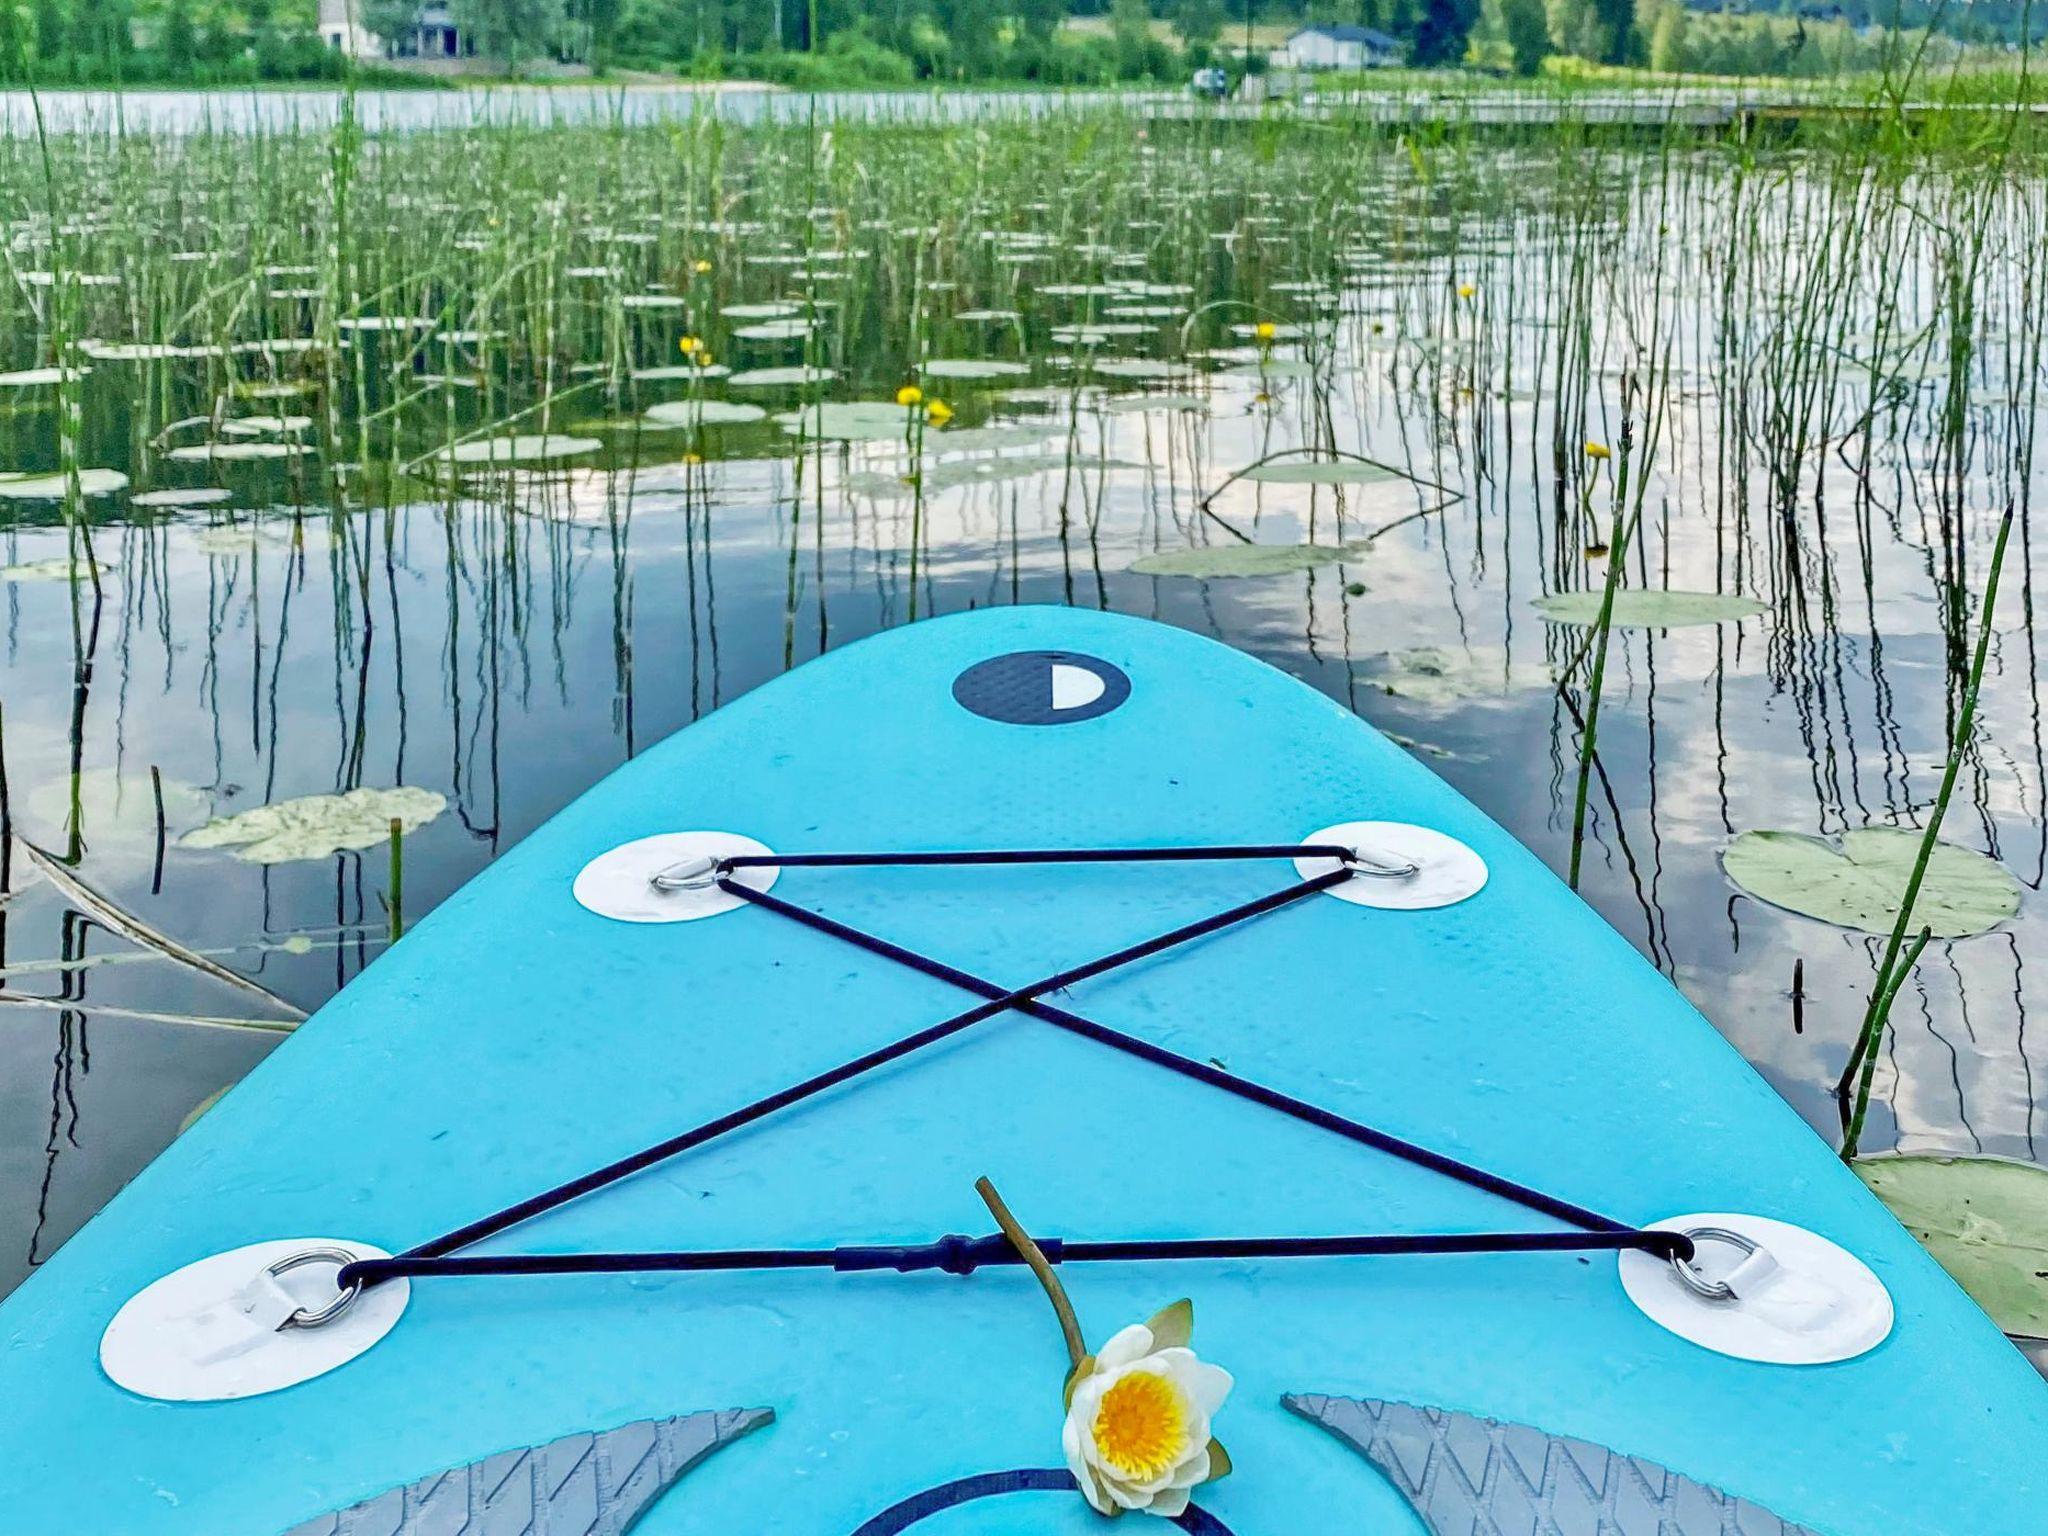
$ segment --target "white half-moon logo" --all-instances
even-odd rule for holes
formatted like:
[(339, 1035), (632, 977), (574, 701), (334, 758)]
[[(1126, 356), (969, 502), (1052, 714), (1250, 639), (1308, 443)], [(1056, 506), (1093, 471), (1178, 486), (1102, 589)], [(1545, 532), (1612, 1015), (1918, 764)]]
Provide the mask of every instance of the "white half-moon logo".
[(1104, 693), (1106, 685), (1103, 678), (1091, 670), (1056, 662), (1050, 668), (1052, 707), (1055, 712), (1063, 712), (1084, 707), (1096, 701)]

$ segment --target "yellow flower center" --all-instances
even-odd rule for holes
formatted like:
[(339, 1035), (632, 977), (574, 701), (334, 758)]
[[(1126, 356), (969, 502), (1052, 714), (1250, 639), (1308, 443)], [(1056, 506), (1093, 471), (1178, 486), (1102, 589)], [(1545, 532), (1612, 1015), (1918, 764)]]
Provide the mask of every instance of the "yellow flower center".
[(1187, 1405), (1178, 1389), (1164, 1376), (1145, 1371), (1131, 1371), (1103, 1393), (1092, 1429), (1099, 1459), (1122, 1477), (1133, 1482), (1147, 1482), (1167, 1472), (1185, 1453), (1189, 1429)]

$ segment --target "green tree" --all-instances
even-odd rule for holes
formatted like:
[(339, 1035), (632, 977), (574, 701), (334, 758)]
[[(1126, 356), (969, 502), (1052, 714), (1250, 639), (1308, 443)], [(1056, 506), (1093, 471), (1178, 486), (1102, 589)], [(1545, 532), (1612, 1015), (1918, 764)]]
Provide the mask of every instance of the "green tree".
[(198, 61), (198, 40), (188, 0), (171, 0), (170, 8), (163, 21), (160, 39), (160, 49), (166, 67), (175, 75), (182, 77), (192, 74)]
[(1413, 59), (1418, 65), (1431, 66), (1454, 64), (1464, 59), (1471, 33), (1478, 19), (1478, 0), (1424, 0), (1423, 10), (1414, 32)]
[(544, 55), (554, 47), (565, 20), (564, 0), (456, 0), (451, 9), (457, 26), (475, 42), (478, 52), (506, 60), (515, 74), (524, 62)]
[(69, 51), (65, 13), (58, 0), (35, 0), (33, 17), (34, 53), (37, 59), (46, 64), (55, 62), (65, 57)]
[(1508, 49), (1511, 66), (1515, 74), (1527, 78), (1537, 74), (1550, 51), (1549, 25), (1544, 0), (1489, 0), (1497, 33)]
[(1649, 34), (1649, 65), (1654, 71), (1679, 72), (1688, 69), (1687, 22), (1685, 7), (1681, 4), (1672, 3), (1659, 6)]
[(1213, 49), (1220, 38), (1228, 18), (1222, 0), (1181, 0), (1174, 18), (1185, 47), (1206, 51)]

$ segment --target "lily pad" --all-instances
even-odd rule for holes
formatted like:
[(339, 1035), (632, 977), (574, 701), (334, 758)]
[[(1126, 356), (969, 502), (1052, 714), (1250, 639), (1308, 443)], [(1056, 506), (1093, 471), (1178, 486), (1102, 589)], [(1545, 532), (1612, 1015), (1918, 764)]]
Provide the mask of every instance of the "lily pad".
[(918, 370), (926, 378), (964, 380), (976, 380), (1029, 375), (1029, 365), (1013, 361), (990, 359), (932, 359), (920, 364)]
[[(1717, 623), (1754, 617), (1766, 612), (1765, 604), (1741, 595), (1661, 589), (1622, 589), (1615, 591), (1611, 624), (1626, 628), (1668, 628)], [(1549, 622), (1589, 627), (1597, 623), (1603, 593), (1595, 589), (1551, 594), (1535, 600), (1533, 605)]]
[(1549, 668), (1539, 663), (1513, 661), (1498, 647), (1476, 647), (1455, 651), (1432, 647), (1421, 647), (1385, 655), (1377, 660), (1365, 681), (1395, 697), (1430, 706), (1451, 704), (1550, 686), (1554, 678)]
[(1947, 1158), (1915, 1155), (1859, 1159), (1852, 1165), (1856, 1173), (1976, 1302), (2008, 1333), (2037, 1337), (2048, 1336), (2048, 1171), (2031, 1163), (1988, 1157)]
[(599, 451), (603, 446), (599, 439), (558, 434), (513, 434), (458, 443), (442, 455), (445, 460), (464, 465), (544, 462), (584, 456)]
[(1102, 408), (1110, 414), (1140, 413), (1154, 410), (1207, 414), (1211, 403), (1203, 397), (1189, 394), (1164, 393), (1121, 396), (1105, 401)]
[(250, 461), (284, 459), (308, 452), (307, 445), (294, 441), (240, 439), (235, 441), (217, 441), (186, 445), (171, 449), (163, 456), (170, 461)]
[(25, 388), (55, 385), (60, 382), (77, 380), (91, 370), (67, 369), (51, 366), (0, 372), (0, 388)]
[(794, 387), (829, 381), (837, 377), (836, 371), (829, 368), (805, 365), (789, 366), (746, 370), (732, 375), (729, 382), (733, 387), (750, 388)]
[[(1873, 933), (1889, 933), (1895, 924), (1900, 900), (1917, 856), (1922, 833), (1904, 828), (1873, 827), (1844, 833), (1839, 848), (1825, 840), (1787, 831), (1760, 830), (1742, 833), (1724, 851), (1722, 864), (1731, 881), (1757, 899), (1814, 918)], [(1929, 927), (1937, 937), (1952, 938), (1983, 933), (2014, 915), (2020, 904), (2020, 885), (2001, 864), (1975, 851), (1945, 842), (1936, 842), (1915, 904), (1912, 923)]]
[(1297, 459), (1257, 465), (1243, 473), (1242, 479), (1264, 483), (1331, 486), (1376, 483), (1410, 478), (1397, 471), (1377, 464), (1348, 459), (1323, 460)]
[(905, 437), (911, 417), (908, 408), (890, 402), (862, 401), (858, 402), (825, 402), (796, 411), (778, 413), (775, 419), (791, 435), (838, 441), (861, 441)]
[(386, 841), (393, 818), (397, 818), (408, 833), (436, 819), (447, 806), (443, 795), (415, 786), (386, 789), (359, 788), (340, 794), (310, 795), (210, 821), (179, 839), (180, 847), (203, 849), (232, 848), (237, 859), (262, 864), (324, 859), (338, 851), (370, 848)]
[(644, 425), (651, 428), (670, 428), (693, 429), (703, 426), (746, 424), (762, 420), (768, 415), (763, 407), (741, 402), (710, 399), (663, 402), (650, 407), (644, 415)]
[[(61, 473), (0, 475), (0, 498), (20, 500), (62, 500), (67, 493), (66, 476)], [(102, 496), (117, 493), (129, 484), (128, 477), (117, 470), (97, 469), (80, 469), (78, 476), (81, 495)]]
[(109, 573), (112, 568), (103, 562), (78, 561), (76, 567), (68, 557), (47, 559), (0, 566), (0, 583), (36, 581), (71, 581), (75, 569), (79, 580), (90, 580), (92, 567), (95, 563), (101, 575)]
[(1298, 573), (1357, 556), (1361, 551), (1345, 546), (1233, 544), (1165, 551), (1143, 557), (1129, 568), (1135, 574), (1206, 579), (1252, 577)]
[(235, 493), (229, 489), (217, 487), (172, 487), (138, 493), (130, 497), (130, 506), (142, 508), (193, 508), (219, 504), (232, 500)]

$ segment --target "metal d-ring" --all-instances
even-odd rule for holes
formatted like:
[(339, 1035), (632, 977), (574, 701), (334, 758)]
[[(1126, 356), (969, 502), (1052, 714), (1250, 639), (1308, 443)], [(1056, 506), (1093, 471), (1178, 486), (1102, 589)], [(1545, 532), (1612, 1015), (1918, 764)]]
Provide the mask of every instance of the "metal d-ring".
[[(319, 1328), (336, 1320), (352, 1306), (363, 1290), (363, 1282), (359, 1278), (338, 1289), (336, 1299), (320, 1309), (298, 1308), (277, 1325), (277, 1331)], [(328, 1263), (339, 1269), (357, 1262), (358, 1255), (340, 1247), (316, 1247), (299, 1251), (278, 1260), (267, 1267), (266, 1273), (274, 1278), (309, 1264)]]
[[(1736, 1299), (1736, 1292), (1723, 1281), (1707, 1279), (1691, 1260), (1673, 1253), (1669, 1259), (1679, 1279), (1690, 1291), (1704, 1300), (1719, 1303)], [(1760, 1244), (1741, 1233), (1721, 1227), (1699, 1227), (1686, 1230), (1681, 1234), (1696, 1244), (1702, 1241), (1714, 1241), (1736, 1248), (1745, 1260), (1759, 1251)]]
[(1354, 847), (1341, 862), (1352, 875), (1392, 879), (1407, 879), (1419, 873), (1420, 865), (1410, 859), (1396, 862), (1374, 857)]
[(702, 855), (672, 863), (649, 876), (649, 885), (656, 890), (667, 894), (708, 889), (715, 885), (722, 871), (720, 860), (710, 855)]

